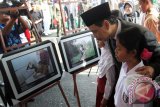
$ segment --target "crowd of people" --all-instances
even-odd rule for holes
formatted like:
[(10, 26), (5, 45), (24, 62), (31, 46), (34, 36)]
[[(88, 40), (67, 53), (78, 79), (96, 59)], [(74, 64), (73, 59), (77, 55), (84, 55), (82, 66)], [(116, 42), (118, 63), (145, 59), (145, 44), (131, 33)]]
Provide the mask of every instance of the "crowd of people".
[[(137, 88), (148, 87), (146, 92), (145, 88), (142, 91), (142, 96), (137, 97), (136, 90), (132, 89), (134, 83), (136, 79), (140, 80), (140, 78), (145, 77), (150, 78), (154, 80), (160, 73), (160, 51), (159, 36), (160, 38), (159, 24), (160, 20), (159, 20), (157, 15), (159, 15), (158, 11), (154, 8), (153, 4), (153, 0), (138, 0), (141, 12), (143, 12), (143, 18), (139, 21), (135, 21), (140, 15), (140, 11), (135, 11), (133, 7), (134, 6), (131, 1), (127, 1), (123, 0), (119, 5), (120, 9), (118, 10), (111, 10), (108, 2), (97, 6), (81, 14), (81, 16), (84, 22), (89, 29), (94, 35), (94, 36), (98, 41), (99, 46), (101, 49), (101, 56), (100, 60), (98, 64), (99, 68), (99, 75), (97, 81), (98, 83), (97, 88), (96, 103), (96, 107), (154, 107), (158, 107), (158, 103), (154, 100), (151, 101), (143, 104), (144, 98), (141, 97), (152, 93), (151, 92), (152, 88), (147, 86), (143, 84), (143, 86)], [(141, 99), (142, 102), (137, 103), (137, 99)], [(143, 23), (139, 22), (142, 21)]]

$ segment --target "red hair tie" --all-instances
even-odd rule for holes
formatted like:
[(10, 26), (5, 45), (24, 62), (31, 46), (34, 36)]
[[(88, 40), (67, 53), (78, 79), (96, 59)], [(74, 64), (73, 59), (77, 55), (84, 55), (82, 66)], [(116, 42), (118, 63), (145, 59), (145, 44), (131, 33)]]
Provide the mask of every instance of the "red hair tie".
[(149, 49), (144, 48), (140, 56), (142, 60), (149, 60), (152, 56), (153, 53), (148, 50)]

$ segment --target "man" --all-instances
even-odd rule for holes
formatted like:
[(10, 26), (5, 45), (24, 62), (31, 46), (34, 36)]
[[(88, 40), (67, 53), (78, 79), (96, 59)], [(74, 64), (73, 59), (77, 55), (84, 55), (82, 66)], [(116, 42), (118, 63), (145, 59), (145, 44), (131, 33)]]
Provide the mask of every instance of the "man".
[(160, 43), (160, 33), (157, 28), (158, 20), (158, 15), (159, 15), (158, 11), (154, 8), (153, 4), (154, 0), (139, 0), (139, 2), (142, 12), (145, 14), (143, 19), (142, 20), (142, 26), (146, 27), (147, 28), (152, 32), (154, 33), (156, 37), (158, 42)]
[[(135, 27), (139, 29), (144, 36), (141, 42), (141, 46), (148, 49), (149, 51), (153, 52), (152, 58), (147, 62), (143, 62), (145, 63), (145, 66), (142, 67), (137, 69), (137, 72), (141, 74), (146, 75), (150, 77), (154, 78), (159, 75), (160, 71), (160, 47), (153, 33), (149, 31), (143, 27), (139, 26), (139, 25), (124, 21), (116, 19), (116, 18), (112, 16), (110, 10), (109, 5), (108, 3), (104, 3), (87, 11), (82, 14), (81, 15), (82, 18), (84, 22), (88, 27), (94, 35), (97, 40), (99, 40), (104, 41), (104, 40), (109, 42), (110, 49), (117, 69), (116, 74), (117, 77), (118, 77), (121, 64), (117, 62), (114, 51), (115, 49), (115, 42), (117, 34), (126, 29), (131, 27)], [(108, 100), (112, 100), (109, 98), (108, 99), (104, 99), (102, 100), (102, 104), (101, 107), (105, 107), (106, 106), (102, 106), (104, 104), (106, 104), (106, 102), (112, 102)], [(112, 95), (109, 97), (111, 97), (114, 95), (112, 91)], [(109, 107), (112, 107), (110, 106), (106, 105)], [(115, 78), (117, 79), (119, 78)]]
[(43, 20), (43, 15), (42, 10), (38, 9), (37, 8), (36, 4), (33, 2), (29, 5), (31, 5), (32, 9), (30, 12), (30, 13), (35, 24), (39, 34), (42, 35), (44, 31)]

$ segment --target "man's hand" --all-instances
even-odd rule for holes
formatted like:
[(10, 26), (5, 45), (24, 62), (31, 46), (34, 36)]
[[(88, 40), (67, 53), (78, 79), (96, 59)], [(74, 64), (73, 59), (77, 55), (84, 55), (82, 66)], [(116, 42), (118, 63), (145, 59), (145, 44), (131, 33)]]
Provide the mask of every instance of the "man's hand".
[(101, 102), (101, 103), (100, 107), (106, 107), (107, 105), (107, 101), (104, 97)]
[(142, 75), (144, 75), (152, 78), (154, 73), (154, 69), (150, 66), (142, 66), (144, 67), (140, 67), (136, 69), (136, 72)]
[(14, 10), (10, 10), (10, 16), (11, 18), (15, 18), (15, 19), (19, 17), (19, 13), (18, 9), (12, 9)]

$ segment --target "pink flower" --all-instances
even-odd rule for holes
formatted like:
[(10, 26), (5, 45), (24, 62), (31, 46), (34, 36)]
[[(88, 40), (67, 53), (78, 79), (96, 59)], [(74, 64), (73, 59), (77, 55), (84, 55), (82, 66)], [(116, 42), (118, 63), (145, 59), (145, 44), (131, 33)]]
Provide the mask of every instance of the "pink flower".
[(144, 48), (144, 49), (141, 54), (140, 56), (142, 60), (149, 60), (152, 56), (153, 53), (148, 51), (148, 49)]

